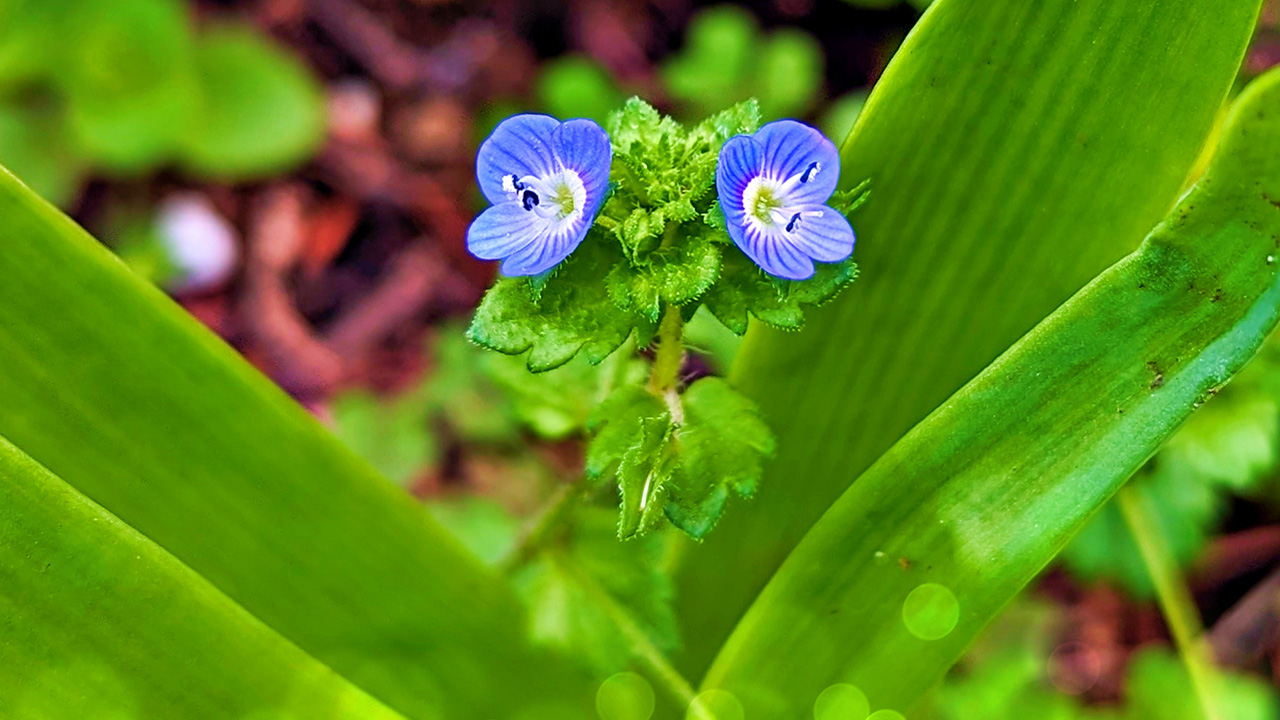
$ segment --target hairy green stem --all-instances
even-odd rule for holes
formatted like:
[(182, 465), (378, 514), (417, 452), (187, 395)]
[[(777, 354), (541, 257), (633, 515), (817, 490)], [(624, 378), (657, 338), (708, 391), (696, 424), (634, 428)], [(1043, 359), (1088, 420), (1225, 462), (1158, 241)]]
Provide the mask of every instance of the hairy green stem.
[(679, 306), (668, 304), (665, 309), (659, 329), (655, 356), (649, 382), (649, 389), (656, 394), (664, 396), (675, 389), (684, 357), (683, 332), (684, 321)]
[(683, 708), (689, 706), (695, 698), (695, 691), (687, 679), (674, 667), (661, 650), (654, 645), (652, 641), (627, 610), (616, 601), (613, 596), (570, 558), (560, 552), (549, 552), (548, 556), (564, 573), (573, 579), (593, 602), (605, 612), (620, 633), (630, 644), (637, 660), (655, 682), (663, 688), (671, 698)]
[(1119, 506), (1151, 577), (1159, 603), (1176, 645), (1186, 667), (1206, 720), (1220, 720), (1216, 690), (1219, 686), (1217, 673), (1199, 615), (1184, 578), (1170, 550), (1147, 497), (1142, 489), (1130, 483), (1123, 487), (1116, 496)]
[(572, 511), (586, 494), (587, 486), (585, 480), (561, 485), (521, 535), (515, 546), (503, 557), (498, 566), (503, 575), (509, 576), (521, 569), (541, 551), (555, 535), (557, 530), (569, 521)]

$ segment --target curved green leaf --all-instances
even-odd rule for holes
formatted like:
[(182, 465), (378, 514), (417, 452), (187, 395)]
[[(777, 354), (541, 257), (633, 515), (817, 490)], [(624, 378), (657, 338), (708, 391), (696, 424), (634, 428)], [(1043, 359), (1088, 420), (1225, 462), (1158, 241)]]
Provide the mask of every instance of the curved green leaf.
[[(464, 551), (417, 503), (349, 452), (294, 401), (160, 292), (136, 276), (92, 238), (8, 174), (0, 173), (0, 434), (81, 492), (160, 545), (286, 638), (399, 711), (419, 718), (510, 717), (554, 706), (567, 719), (589, 711), (590, 693), (564, 662), (527, 647), (519, 604), (509, 588)], [(493, 692), (492, 678), (503, 677), (503, 692)]]
[(1190, 0), (1160, 3), (1143, 0), (940, 0), (922, 18), (877, 85), (842, 153), (845, 184), (871, 179), (871, 198), (853, 217), (861, 279), (811, 318), (800, 336), (755, 327), (739, 354), (733, 380), (759, 407), (778, 435), (778, 454), (754, 501), (732, 508), (704, 546), (687, 555), (678, 593), (689, 652), (681, 663), (692, 676), (701, 671), (748, 604), (800, 538), (848, 485), (897, 439), (1087, 281), (1134, 246), (1172, 207), (1233, 80), (1258, 12), (1258, 0)]
[(1241, 98), (1230, 117), (1218, 155), (1205, 176), (1139, 248), (1072, 298), (908, 434), (860, 478), (807, 534), (739, 625), (709, 673), (705, 685), (736, 692), (754, 720), (797, 717), (828, 686), (840, 681), (862, 688), (875, 708), (907, 709), (960, 655), (977, 632), (1050, 561), (1068, 539), (1197, 407), (1208, 401), (1255, 353), (1280, 317), (1280, 69), (1257, 81)]
[(74, 490), (0, 438), (0, 639), (0, 709), (12, 720), (134, 720), (138, 718), (309, 720), (324, 718), (392, 719), (401, 718), (267, 628), (187, 567)]

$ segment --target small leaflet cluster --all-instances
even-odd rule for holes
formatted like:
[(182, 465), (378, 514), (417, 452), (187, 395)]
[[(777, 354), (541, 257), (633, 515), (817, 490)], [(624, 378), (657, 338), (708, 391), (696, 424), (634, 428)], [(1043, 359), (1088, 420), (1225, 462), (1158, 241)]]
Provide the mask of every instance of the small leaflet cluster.
[[(791, 281), (766, 274), (733, 243), (717, 200), (716, 173), (721, 149), (730, 138), (757, 132), (761, 116), (755, 100), (740, 103), (688, 129), (635, 97), (611, 116), (605, 127), (612, 144), (611, 176), (599, 212), (579, 246), (562, 262), (543, 274), (500, 278), (482, 300), (467, 334), (478, 345), (510, 355), (524, 355), (527, 368), (535, 373), (554, 369), (579, 356), (596, 365), (632, 339), (636, 348), (648, 348), (675, 311), (684, 322), (703, 306), (737, 335), (745, 334), (751, 317), (790, 331), (803, 326), (805, 309), (828, 301), (857, 276), (853, 259), (819, 264), (812, 278)], [(587, 478), (600, 485), (616, 478), (621, 494), (620, 537), (635, 537), (659, 526), (664, 518), (696, 539), (713, 529), (731, 493), (749, 498), (759, 482), (763, 461), (773, 452), (773, 438), (754, 405), (723, 380), (705, 377), (682, 390), (638, 383), (619, 386), (595, 409), (588, 427), (594, 434), (587, 457)], [(846, 216), (869, 195), (865, 185), (831, 196), (829, 207)]]

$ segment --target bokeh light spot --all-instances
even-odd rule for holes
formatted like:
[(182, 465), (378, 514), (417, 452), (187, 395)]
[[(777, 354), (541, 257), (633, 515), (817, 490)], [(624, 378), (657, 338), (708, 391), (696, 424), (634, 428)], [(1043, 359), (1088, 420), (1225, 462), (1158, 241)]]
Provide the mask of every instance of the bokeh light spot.
[(629, 672), (621, 672), (607, 678), (601, 685), (596, 695), (596, 707), (600, 720), (649, 720), (654, 712), (656, 700), (654, 690), (646, 679), (637, 674)]
[(685, 720), (745, 720), (745, 712), (741, 703), (731, 692), (717, 689), (711, 689), (700, 694), (691, 702)]
[(909, 632), (922, 640), (938, 640), (949, 634), (957, 625), (960, 611), (959, 604), (955, 596), (947, 587), (934, 583), (926, 583), (915, 588), (907, 597), (903, 606), (903, 620)]
[(848, 684), (835, 684), (825, 689), (817, 698), (814, 708), (814, 720), (866, 720), (871, 711), (868, 700), (864, 693), (854, 685)]
[(900, 713), (896, 711), (888, 709), (884, 709), (876, 711), (866, 720), (905, 720), (905, 717)]
[(1102, 658), (1098, 652), (1084, 643), (1072, 641), (1061, 644), (1050, 654), (1047, 665), (1047, 675), (1052, 685), (1062, 693), (1070, 695), (1080, 695), (1092, 689), (1102, 676)]

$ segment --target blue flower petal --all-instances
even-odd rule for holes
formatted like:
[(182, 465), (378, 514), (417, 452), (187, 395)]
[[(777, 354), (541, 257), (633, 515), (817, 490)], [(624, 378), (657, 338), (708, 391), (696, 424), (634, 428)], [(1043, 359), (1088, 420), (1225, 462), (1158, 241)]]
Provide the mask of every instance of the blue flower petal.
[(554, 267), (564, 260), (580, 243), (585, 233), (556, 235), (545, 231), (543, 235), (520, 251), (505, 259), (500, 267), (501, 272), (508, 276), (538, 275)]
[(487, 260), (503, 260), (500, 270), (505, 275), (512, 276), (540, 274), (560, 263), (582, 242), (591, 224), (589, 219), (584, 218), (553, 233), (552, 222), (524, 209), (520, 202), (505, 202), (490, 207), (474, 220), (467, 232), (467, 249), (476, 257)]
[(467, 248), (476, 257), (486, 260), (494, 260), (508, 257), (532, 244), (546, 228), (546, 221), (531, 212), (525, 210), (519, 202), (503, 202), (488, 208), (472, 222), (467, 232)]
[[(764, 170), (764, 147), (750, 136), (736, 136), (725, 143), (720, 152), (716, 175), (716, 181), (718, 197), (732, 235), (734, 229), (747, 221), (743, 202), (743, 194), (748, 184)], [(738, 242), (738, 235), (733, 238)]]
[(551, 146), (556, 158), (564, 167), (574, 170), (582, 181), (586, 191), (587, 203), (584, 213), (588, 222), (593, 219), (603, 200), (610, 175), (612, 152), (609, 136), (597, 123), (586, 119), (574, 119), (560, 125), (551, 133)]
[(805, 182), (799, 183), (787, 197), (788, 204), (800, 205), (825, 203), (837, 187), (840, 171), (839, 154), (834, 144), (815, 128), (793, 120), (782, 120), (766, 124), (752, 137), (764, 147), (764, 166), (770, 176), (780, 181), (805, 173), (813, 163), (818, 163)]
[(537, 114), (523, 114), (511, 117), (501, 122), (481, 146), (477, 154), (476, 167), (477, 179), (482, 191), (491, 203), (497, 204), (512, 199), (503, 189), (503, 177), (512, 174), (522, 177), (530, 175), (542, 177), (556, 171), (555, 160), (551, 145), (551, 134), (560, 124), (554, 117)]
[(786, 279), (801, 280), (811, 277), (816, 272), (812, 260), (796, 245), (788, 234), (776, 228), (748, 225), (741, 228), (742, 241), (735, 239), (740, 249), (767, 273)]
[(793, 233), (789, 233), (791, 242), (797, 249), (812, 259), (823, 262), (837, 262), (848, 258), (854, 249), (855, 235), (851, 225), (845, 217), (830, 207), (825, 206), (805, 207), (803, 211), (820, 211), (823, 215), (803, 217), (796, 225)]

